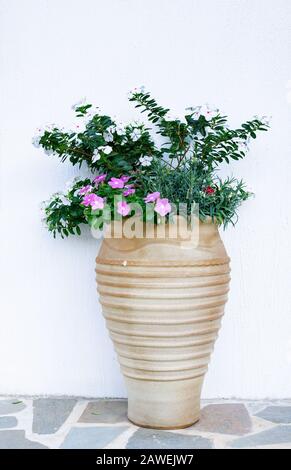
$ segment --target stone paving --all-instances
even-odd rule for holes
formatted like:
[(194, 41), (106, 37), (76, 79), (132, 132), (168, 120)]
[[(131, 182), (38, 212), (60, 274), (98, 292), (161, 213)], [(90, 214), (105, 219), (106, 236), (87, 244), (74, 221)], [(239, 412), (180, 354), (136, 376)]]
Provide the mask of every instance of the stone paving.
[(117, 400), (62, 398), (0, 398), (0, 449), (39, 449), (52, 448), (75, 449), (176, 449), (249, 448), (291, 448), (291, 400), (263, 401), (219, 400), (202, 400), (201, 420), (191, 427), (181, 430), (163, 431), (140, 428), (127, 421), (126, 411), (127, 405), (126, 400)]

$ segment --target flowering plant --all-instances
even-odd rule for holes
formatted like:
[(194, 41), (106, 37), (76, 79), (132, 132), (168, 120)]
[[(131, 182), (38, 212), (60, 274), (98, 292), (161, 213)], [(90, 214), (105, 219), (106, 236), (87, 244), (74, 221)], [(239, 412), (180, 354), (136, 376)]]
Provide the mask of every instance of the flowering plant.
[(199, 216), (202, 220), (209, 216), (219, 224), (235, 223), (237, 218), (237, 209), (241, 202), (249, 198), (252, 193), (245, 189), (243, 181), (232, 178), (221, 179), (217, 174), (220, 164), (241, 159), (246, 155), (250, 140), (256, 138), (257, 131), (266, 131), (270, 125), (265, 117), (257, 117), (244, 123), (238, 129), (231, 129), (227, 124), (227, 118), (207, 105), (187, 108), (183, 116), (173, 116), (168, 109), (159, 105), (143, 87), (133, 90), (129, 95), (129, 99), (139, 109), (147, 114), (147, 124), (132, 122), (125, 125), (102, 113), (91, 105), (81, 102), (73, 107), (79, 122), (75, 130), (66, 131), (53, 125), (41, 131), (33, 140), (34, 145), (44, 148), (46, 154), (55, 155), (63, 162), (68, 159), (73, 165), (86, 165), (91, 175), (86, 178), (76, 178), (67, 188), (66, 192), (54, 194), (44, 205), (45, 220), (48, 228), (54, 236), (58, 233), (63, 237), (72, 234), (81, 234), (80, 225), (84, 223), (94, 225), (94, 221), (102, 215), (104, 221), (110, 220), (114, 214), (121, 218), (133, 215), (136, 203), (142, 209), (140, 215), (156, 223), (170, 220), (174, 205), (185, 204), (188, 216), (193, 203), (199, 204)]

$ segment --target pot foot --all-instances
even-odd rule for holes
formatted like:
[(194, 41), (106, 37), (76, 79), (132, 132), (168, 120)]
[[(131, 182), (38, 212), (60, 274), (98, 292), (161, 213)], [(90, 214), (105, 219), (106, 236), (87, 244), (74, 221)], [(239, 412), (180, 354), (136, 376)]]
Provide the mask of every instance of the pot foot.
[(128, 420), (133, 424), (139, 427), (150, 429), (163, 430), (175, 430), (182, 429), (190, 427), (199, 421), (200, 417), (198, 417), (189, 423), (181, 425), (173, 426), (163, 426), (149, 425), (140, 423), (133, 419), (131, 419), (128, 415)]

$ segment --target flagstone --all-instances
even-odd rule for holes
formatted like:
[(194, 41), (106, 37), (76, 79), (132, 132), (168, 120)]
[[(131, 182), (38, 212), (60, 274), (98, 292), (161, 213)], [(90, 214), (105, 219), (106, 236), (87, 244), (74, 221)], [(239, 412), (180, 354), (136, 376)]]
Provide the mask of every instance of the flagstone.
[(106, 427), (73, 427), (69, 432), (61, 446), (62, 449), (100, 449), (105, 447), (129, 427), (124, 426), (112, 427), (108, 426)]
[(286, 424), (291, 423), (291, 406), (269, 406), (264, 409), (255, 415), (266, 420), (270, 421), (274, 423), (281, 423)]
[(12, 428), (16, 426), (17, 424), (17, 419), (13, 416), (4, 416), (0, 417), (0, 428), (3, 429), (8, 428)]
[(0, 431), (0, 449), (46, 449), (47, 447), (37, 442), (29, 440), (25, 436), (25, 430), (10, 430), (8, 431)]
[(245, 405), (246, 405), (248, 410), (251, 415), (254, 415), (265, 408), (270, 404), (270, 402), (258, 401), (254, 401), (252, 402), (246, 402)]
[(270, 429), (254, 434), (237, 439), (236, 439), (230, 443), (230, 446), (234, 448), (242, 448), (255, 447), (259, 446), (276, 444), (285, 443), (291, 444), (291, 426), (285, 425), (277, 426)]
[(22, 401), (15, 399), (10, 399), (8, 400), (0, 400), (0, 415), (2, 415), (13, 414), (22, 411), (26, 406)]
[(33, 432), (39, 434), (52, 434), (56, 432), (62, 425), (70, 415), (77, 401), (76, 399), (66, 399), (41, 398), (33, 400)]
[(252, 424), (249, 414), (244, 404), (237, 403), (229, 404), (214, 404), (205, 406), (201, 411), (201, 416), (199, 421), (191, 427), (192, 429), (207, 432), (226, 434), (243, 435), (251, 432)]
[(130, 438), (126, 447), (128, 449), (209, 449), (213, 447), (212, 440), (200, 436), (186, 435), (171, 432), (139, 428)]
[(81, 416), (78, 422), (89, 423), (108, 423), (113, 424), (115, 423), (127, 421), (127, 400), (98, 400), (93, 402), (89, 402), (85, 410)]

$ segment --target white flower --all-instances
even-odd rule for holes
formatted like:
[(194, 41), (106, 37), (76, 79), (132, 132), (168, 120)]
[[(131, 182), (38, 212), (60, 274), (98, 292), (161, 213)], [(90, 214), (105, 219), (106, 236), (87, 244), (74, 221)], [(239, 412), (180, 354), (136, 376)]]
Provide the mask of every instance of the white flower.
[(78, 176), (75, 177), (71, 180), (70, 180), (65, 183), (65, 187), (67, 191), (67, 192), (71, 191), (76, 183), (82, 180), (82, 178)]
[(207, 121), (211, 120), (213, 117), (217, 116), (218, 112), (219, 112), (217, 108), (211, 108), (207, 103), (206, 105), (202, 105), (200, 109), (200, 115), (203, 115)]
[(111, 131), (109, 127), (103, 134), (103, 137), (106, 142), (112, 142), (113, 140), (113, 136)]
[(272, 116), (262, 115), (264, 116), (255, 116), (255, 119), (257, 119), (263, 123), (264, 125), (269, 126), (272, 118)]
[(63, 205), (67, 206), (71, 205), (71, 201), (63, 194), (62, 193), (59, 197), (59, 198), (61, 201)]
[(39, 148), (41, 146), (40, 143), (41, 136), (34, 136), (32, 140), (32, 143), (34, 147)]
[(171, 121), (180, 120), (179, 117), (173, 114), (169, 111), (164, 115), (164, 119), (168, 121)]
[(45, 200), (44, 202), (43, 200), (39, 206), (41, 217), (42, 222), (46, 223), (46, 209), (48, 206), (50, 201), (49, 200)]
[(101, 111), (99, 107), (95, 106), (89, 108), (87, 114), (83, 117), (88, 121), (92, 119), (95, 115), (100, 113)]
[(107, 155), (111, 153), (112, 151), (112, 147), (108, 146), (101, 146), (103, 147), (99, 147), (99, 151), (101, 151)]
[(84, 97), (76, 103), (71, 107), (72, 109), (72, 110), (76, 111), (77, 108), (86, 104), (86, 98)]
[(136, 87), (128, 93), (128, 97), (129, 99), (133, 97), (133, 95), (139, 93), (143, 93), (144, 95), (145, 91), (145, 87), (143, 85), (139, 87)]
[(54, 155), (54, 151), (51, 149), (46, 149), (45, 148), (44, 153), (49, 156)]
[(245, 191), (246, 191), (250, 193), (254, 196), (255, 196), (254, 190), (253, 187), (249, 186), (248, 185), (245, 189), (244, 187)]
[(194, 112), (193, 117), (195, 120), (199, 119), (200, 115), (203, 115), (206, 120), (209, 121), (214, 117), (217, 116), (218, 112), (219, 112), (217, 108), (211, 108), (209, 104), (204, 104), (204, 105), (196, 107), (197, 108), (187, 108), (187, 110), (192, 110), (190, 111)]
[(63, 193), (61, 192), (56, 192), (52, 194), (48, 202), (50, 203), (54, 200), (60, 197)]
[(130, 134), (130, 138), (131, 137), (133, 141), (137, 141), (142, 136), (142, 132), (141, 129), (135, 128), (135, 130), (134, 128)]
[(98, 161), (99, 159), (100, 161), (101, 156), (98, 149), (95, 149), (92, 156), (92, 162), (94, 163)]
[(47, 208), (49, 204), (54, 201), (58, 203), (58, 205), (62, 204), (67, 206), (71, 205), (71, 202), (64, 193), (60, 192), (56, 192), (58, 193), (54, 193), (48, 201), (44, 201), (41, 208), (43, 210), (45, 210), (46, 206)]
[(196, 111), (192, 116), (194, 120), (198, 120), (200, 116), (200, 112), (198, 111)]
[(249, 150), (248, 145), (248, 141), (245, 140), (240, 138), (235, 138), (237, 139), (233, 139), (233, 141), (238, 147), (238, 151), (246, 153)]
[[(46, 130), (49, 132), (53, 131), (53, 129), (57, 127), (55, 123), (49, 123), (51, 124), (47, 124), (45, 127), (45, 131)], [(63, 127), (59, 130), (63, 131), (64, 129)]]
[[(82, 126), (79, 127), (83, 129), (82, 131), (83, 133), (86, 129), (86, 127), (91, 120), (93, 119), (96, 114), (100, 114), (100, 108), (98, 107), (90, 107), (86, 112), (86, 114), (81, 117), (78, 118), (80, 123), (80, 119), (82, 119)], [(85, 102), (84, 104), (86, 104)], [(80, 130), (79, 132), (81, 132)]]
[(197, 107), (189, 107), (185, 108), (185, 110), (187, 113), (187, 114), (191, 113), (190, 114), (196, 111), (197, 109)]
[(118, 133), (116, 134), (120, 136), (124, 134), (125, 132), (125, 125), (123, 123), (119, 122), (120, 123), (117, 123), (115, 130), (115, 132)]
[(153, 157), (149, 156), (143, 156), (139, 158), (139, 161), (141, 165), (142, 166), (146, 167), (151, 165), (151, 163), (153, 159)]
[(163, 120), (164, 119), (168, 121), (172, 121), (176, 119), (175, 118), (173, 114), (169, 111), (163, 116)]
[(186, 114), (191, 114), (193, 119), (196, 120), (198, 120), (200, 116), (200, 110), (201, 106), (197, 106), (195, 107), (189, 107), (185, 108)]
[(106, 154), (110, 154), (112, 152), (112, 148), (109, 146), (102, 146), (97, 149), (94, 150), (92, 157), (92, 162), (94, 163), (100, 160), (101, 156), (100, 152), (102, 152)]
[(169, 121), (178, 121), (186, 123), (185, 118), (183, 115), (176, 115), (168, 111), (163, 117), (164, 120)]
[(116, 128), (116, 132), (119, 136), (123, 135), (124, 131), (124, 128), (120, 127), (118, 127)]

